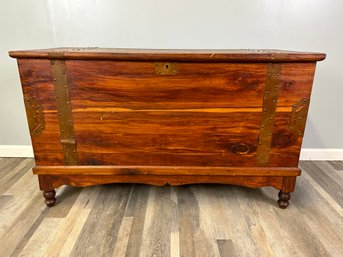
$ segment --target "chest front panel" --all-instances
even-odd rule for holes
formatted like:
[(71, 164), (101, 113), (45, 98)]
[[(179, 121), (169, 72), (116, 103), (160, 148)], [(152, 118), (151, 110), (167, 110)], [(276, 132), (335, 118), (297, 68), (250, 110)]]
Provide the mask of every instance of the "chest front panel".
[[(300, 111), (308, 107), (315, 65), (311, 62), (305, 63), (280, 63), (276, 65), (267, 63), (209, 63), (108, 61), (66, 60), (64, 64), (66, 73), (66, 83), (70, 102), (65, 106), (71, 110), (75, 143), (75, 154), (79, 165), (136, 165), (159, 166), (241, 166), (252, 167), (257, 165), (268, 166), (297, 166), (303, 132), (304, 124), (294, 119), (306, 119), (306, 112)], [(36, 160), (39, 165), (60, 165), (64, 163), (63, 145), (61, 139), (54, 79), (55, 75), (50, 60), (21, 59), (19, 64), (25, 97), (35, 99), (41, 105), (46, 128), (38, 135), (32, 135)]]

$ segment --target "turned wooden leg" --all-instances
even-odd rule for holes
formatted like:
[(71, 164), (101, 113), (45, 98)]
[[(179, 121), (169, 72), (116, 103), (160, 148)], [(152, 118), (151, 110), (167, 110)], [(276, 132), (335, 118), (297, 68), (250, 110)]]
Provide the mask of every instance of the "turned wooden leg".
[(284, 209), (288, 207), (290, 198), (290, 193), (283, 192), (281, 189), (279, 193), (278, 192), (279, 201), (278, 199), (278, 204), (281, 209)]
[(287, 177), (284, 177), (282, 187), (279, 193), (278, 194), (279, 199), (278, 200), (278, 204), (280, 208), (284, 209), (288, 207), (290, 198), (291, 198), (290, 193), (294, 191), (295, 187), (296, 180), (296, 176), (291, 176)]
[(51, 190), (49, 191), (45, 191), (44, 190), (43, 195), (45, 199), (45, 202), (48, 207), (52, 207), (54, 206), (56, 201), (55, 194), (56, 194), (55, 190)]
[(56, 193), (54, 189), (51, 176), (47, 175), (38, 175), (39, 182), (40, 188), (43, 192), (43, 195), (45, 199), (45, 202), (48, 207), (52, 207), (55, 205), (56, 201), (55, 195)]

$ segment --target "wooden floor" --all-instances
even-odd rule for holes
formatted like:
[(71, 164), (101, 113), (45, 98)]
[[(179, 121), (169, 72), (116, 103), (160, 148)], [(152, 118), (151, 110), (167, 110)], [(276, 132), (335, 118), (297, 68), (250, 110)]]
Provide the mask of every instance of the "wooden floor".
[(292, 195), (291, 203), (287, 210), (280, 210), (276, 205), (277, 191), (273, 188), (253, 189), (224, 185), (196, 185), (173, 187), (168, 186), (158, 187), (143, 185), (122, 184), (98, 186), (81, 189), (64, 186), (57, 190), (58, 204), (50, 209), (46, 207), (38, 187), (37, 177), (33, 175), (30, 170), (34, 164), (33, 159), (13, 158), (0, 158), (0, 256), (48, 256), (115, 256), (182, 257), (203, 256), (215, 257), (234, 256), (307, 256), (311, 257), (326, 256), (343, 257), (343, 162), (301, 162), (303, 172), (297, 183), (296, 191)]

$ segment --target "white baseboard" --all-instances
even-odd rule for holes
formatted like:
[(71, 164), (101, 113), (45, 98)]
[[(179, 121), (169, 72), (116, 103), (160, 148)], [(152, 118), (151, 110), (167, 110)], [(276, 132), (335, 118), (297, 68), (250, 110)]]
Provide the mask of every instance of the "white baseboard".
[(31, 145), (0, 145), (0, 157), (33, 157), (33, 150)]
[(301, 149), (300, 160), (326, 160), (330, 161), (339, 160), (343, 161), (343, 149), (318, 149), (306, 148)]
[[(301, 150), (300, 159), (303, 160), (343, 160), (343, 149), (318, 149), (304, 148)], [(33, 157), (33, 150), (31, 145), (0, 145), (0, 157)]]

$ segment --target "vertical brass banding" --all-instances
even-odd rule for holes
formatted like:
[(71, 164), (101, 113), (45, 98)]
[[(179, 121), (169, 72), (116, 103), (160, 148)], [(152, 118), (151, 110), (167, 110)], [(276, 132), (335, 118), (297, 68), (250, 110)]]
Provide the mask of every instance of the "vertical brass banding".
[(68, 85), (66, 68), (64, 60), (51, 60), (52, 74), (53, 75), (54, 91), (56, 99), (57, 107), (57, 111), (59, 123), (61, 143), (63, 148), (64, 160), (65, 165), (77, 165), (78, 163), (76, 149), (76, 145), (74, 132), (74, 128), (72, 116), (72, 111), (70, 101)]
[(263, 97), (263, 105), (262, 109), (259, 135), (257, 151), (257, 165), (262, 166), (269, 166), (269, 161), (270, 151), (272, 139), (272, 134), (274, 125), (274, 121), (276, 110), (279, 91), (279, 85), (281, 68), (281, 64), (277, 63), (269, 63), (267, 71), (267, 77), (265, 87), (265, 91)]

